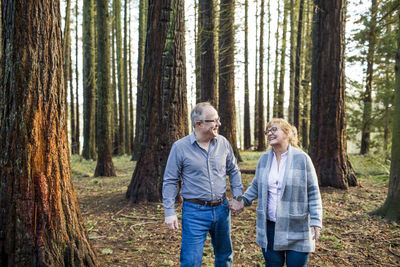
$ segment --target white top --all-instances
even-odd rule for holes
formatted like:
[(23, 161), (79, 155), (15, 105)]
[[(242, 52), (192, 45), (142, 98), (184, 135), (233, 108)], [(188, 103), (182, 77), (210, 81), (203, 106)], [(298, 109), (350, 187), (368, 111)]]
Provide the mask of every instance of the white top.
[(267, 212), (267, 219), (274, 222), (276, 221), (276, 213), (279, 202), (280, 201), (282, 184), (284, 173), (285, 173), (287, 156), (289, 151), (284, 152), (286, 153), (281, 154), (281, 158), (278, 167), (276, 156), (274, 152), (270, 171), (268, 177), (268, 189)]

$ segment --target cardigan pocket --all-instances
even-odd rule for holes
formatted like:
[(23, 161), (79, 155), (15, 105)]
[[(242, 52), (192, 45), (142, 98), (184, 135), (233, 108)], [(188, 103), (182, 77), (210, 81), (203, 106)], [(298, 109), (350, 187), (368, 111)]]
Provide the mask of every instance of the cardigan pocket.
[(303, 213), (305, 214), (289, 214), (289, 230), (288, 239), (294, 240), (305, 239), (308, 237), (308, 213)]

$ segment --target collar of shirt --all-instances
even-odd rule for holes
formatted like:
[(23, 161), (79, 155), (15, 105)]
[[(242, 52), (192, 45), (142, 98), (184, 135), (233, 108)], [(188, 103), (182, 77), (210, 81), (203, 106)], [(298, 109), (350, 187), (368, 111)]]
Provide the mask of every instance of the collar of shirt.
[[(192, 131), (190, 135), (189, 134), (190, 142), (192, 145), (196, 142), (197, 142), (196, 135), (195, 136), (195, 131)], [(213, 141), (217, 141), (217, 137), (216, 137), (212, 139), (211, 142)]]

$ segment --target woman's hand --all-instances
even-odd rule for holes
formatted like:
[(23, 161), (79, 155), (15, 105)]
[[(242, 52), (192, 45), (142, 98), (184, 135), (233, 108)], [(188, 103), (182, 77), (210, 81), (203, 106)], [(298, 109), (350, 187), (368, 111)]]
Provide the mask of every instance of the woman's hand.
[(320, 233), (321, 228), (317, 226), (311, 226), (312, 238), (312, 239), (317, 241), (319, 239)]

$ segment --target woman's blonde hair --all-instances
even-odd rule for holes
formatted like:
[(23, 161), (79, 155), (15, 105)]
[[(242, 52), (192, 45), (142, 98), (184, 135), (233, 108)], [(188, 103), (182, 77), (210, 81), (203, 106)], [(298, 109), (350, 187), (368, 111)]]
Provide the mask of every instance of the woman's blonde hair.
[(298, 144), (298, 136), (296, 127), (291, 125), (291, 124), (284, 119), (282, 118), (272, 118), (267, 124), (266, 129), (268, 129), (274, 125), (278, 125), (282, 130), (284, 132), (289, 136), (289, 144), (294, 147), (299, 147)]

